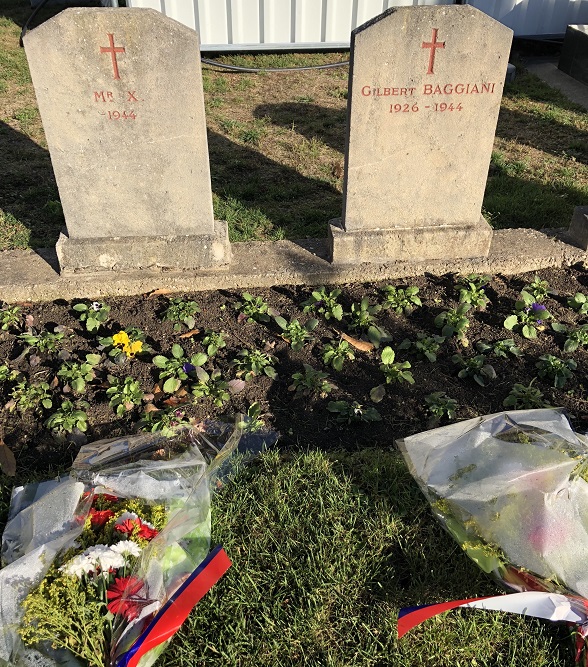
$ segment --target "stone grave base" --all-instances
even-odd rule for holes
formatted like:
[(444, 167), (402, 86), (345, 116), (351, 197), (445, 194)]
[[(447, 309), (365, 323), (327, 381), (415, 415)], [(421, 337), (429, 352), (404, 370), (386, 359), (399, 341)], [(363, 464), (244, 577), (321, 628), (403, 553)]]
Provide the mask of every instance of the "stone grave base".
[(478, 222), (470, 224), (442, 224), (431, 226), (350, 231), (343, 230), (341, 218), (329, 221), (329, 242), (330, 261), (336, 265), (356, 264), (364, 262), (373, 263), (384, 263), (392, 261), (416, 261), (484, 257), (488, 255), (492, 238), (492, 229), (482, 216)]
[(226, 221), (215, 221), (214, 233), (206, 235), (96, 238), (70, 238), (62, 232), (56, 244), (56, 252), (62, 274), (92, 273), (108, 271), (117, 272), (140, 270), (168, 270), (227, 269), (232, 257)]

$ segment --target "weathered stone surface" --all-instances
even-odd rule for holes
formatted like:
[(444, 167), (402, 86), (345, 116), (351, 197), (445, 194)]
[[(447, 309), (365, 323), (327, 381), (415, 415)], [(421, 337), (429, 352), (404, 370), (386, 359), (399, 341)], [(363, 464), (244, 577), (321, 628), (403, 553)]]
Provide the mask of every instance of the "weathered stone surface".
[(588, 206), (581, 206), (579, 207), (575, 207), (568, 233), (573, 243), (583, 250), (588, 250)]
[(585, 84), (588, 83), (588, 25), (568, 25), (560, 54), (558, 65), (559, 69), (570, 76)]
[[(480, 222), (482, 202), (513, 32), (473, 7), (465, 6), (409, 7), (391, 9), (353, 31), (348, 110), (349, 124), (345, 169), (343, 227), (348, 232), (365, 232), (369, 230), (400, 229), (399, 235), (409, 237), (411, 227), (416, 230), (413, 242), (405, 238), (398, 247), (410, 252), (415, 249), (418, 257), (431, 257), (432, 250), (418, 247), (426, 226), (439, 231), (448, 225), (453, 229), (461, 225), (468, 229), (465, 245), (471, 241), (471, 252), (488, 251), (488, 227)], [(439, 235), (437, 258), (463, 256), (464, 248), (452, 246)], [(407, 259), (395, 256), (390, 259)]]
[[(140, 9), (70, 8), (25, 35), (25, 46), (66, 220), (69, 242), (94, 239), (98, 250), (103, 239), (138, 239), (168, 237), (203, 237), (203, 242), (217, 235), (214, 224), (198, 38), (195, 32), (153, 10)], [(157, 265), (177, 268), (177, 253), (171, 244), (159, 244), (162, 255), (155, 258)], [(221, 252), (210, 253), (210, 265), (225, 265), (231, 257), (227, 239)], [(119, 258), (121, 265), (133, 266), (133, 243), (126, 243), (130, 254)], [(203, 253), (196, 253), (193, 269), (200, 267)], [(68, 238), (61, 239), (62, 252), (67, 253)], [(143, 267), (144, 254), (134, 266)], [(158, 243), (148, 243), (150, 253)]]

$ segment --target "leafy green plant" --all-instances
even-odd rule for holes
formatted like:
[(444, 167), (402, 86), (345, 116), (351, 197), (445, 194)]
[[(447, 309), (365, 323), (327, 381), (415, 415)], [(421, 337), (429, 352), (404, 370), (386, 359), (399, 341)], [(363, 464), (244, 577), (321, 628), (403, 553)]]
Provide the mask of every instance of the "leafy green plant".
[(100, 326), (106, 322), (109, 318), (110, 306), (100, 302), (96, 301), (90, 304), (84, 303), (80, 303), (73, 306), (73, 310), (77, 313), (79, 321), (85, 324), (86, 331), (93, 332), (98, 330)]
[(382, 307), (376, 304), (370, 304), (369, 298), (365, 297), (358, 303), (354, 303), (351, 305), (350, 320), (350, 329), (357, 330), (366, 331), (373, 326), (377, 326), (377, 322), (375, 316), (380, 312)]
[(166, 437), (171, 437), (182, 427), (190, 424), (190, 420), (186, 416), (185, 411), (176, 407), (172, 407), (162, 410), (147, 410), (137, 424), (140, 431), (155, 433), (160, 433)]
[(403, 288), (398, 288), (391, 285), (387, 285), (382, 290), (384, 297), (381, 307), (386, 310), (392, 310), (399, 315), (410, 315), (416, 307), (422, 306), (422, 301), (418, 296), (419, 288), (414, 286)]
[(572, 297), (568, 298), (567, 303), (569, 307), (580, 314), (584, 314), (588, 313), (588, 297), (582, 293), (578, 292)]
[(487, 386), (488, 382), (496, 378), (496, 372), (491, 364), (486, 363), (486, 356), (482, 354), (469, 358), (465, 358), (460, 354), (456, 354), (451, 357), (452, 362), (460, 367), (458, 377), (461, 379), (469, 377), (481, 386)]
[(215, 406), (220, 407), (229, 400), (231, 385), (224, 379), (220, 370), (215, 369), (209, 374), (200, 367), (195, 370), (199, 382), (191, 386), (191, 392), (195, 398), (210, 397)]
[(87, 382), (91, 382), (96, 377), (95, 368), (100, 362), (100, 355), (94, 354), (87, 354), (83, 363), (71, 362), (64, 362), (60, 369), (56, 373), (57, 377), (61, 378), (65, 383), (63, 392), (72, 391), (76, 393), (81, 393), (85, 390)]
[(565, 325), (560, 323), (553, 323), (552, 328), (557, 332), (567, 334), (567, 337), (563, 348), (564, 352), (570, 353), (576, 351), (580, 347), (584, 347), (588, 345), (588, 323), (575, 328), (569, 328)]
[(132, 377), (119, 378), (109, 375), (107, 378), (110, 385), (106, 392), (109, 402), (110, 407), (114, 408), (116, 414), (120, 417), (133, 408), (133, 406), (141, 404), (144, 395), (141, 389), (140, 383)]
[(488, 343), (484, 341), (478, 341), (475, 346), (478, 351), (484, 354), (489, 353), (493, 354), (498, 357), (507, 358), (509, 354), (516, 357), (520, 357), (524, 354), (515, 344), (514, 339), (504, 339), (492, 343)]
[(164, 321), (169, 321), (174, 323), (174, 331), (181, 331), (184, 325), (190, 330), (194, 328), (196, 322), (195, 315), (200, 313), (200, 308), (196, 301), (186, 301), (180, 297), (169, 299), (169, 304), (161, 316)]
[(208, 329), (205, 331), (205, 335), (202, 341), (203, 346), (206, 347), (207, 353), (209, 357), (214, 356), (222, 348), (226, 348), (226, 343), (224, 339), (224, 332), (216, 332), (212, 330)]
[(457, 400), (450, 398), (444, 391), (438, 391), (430, 394), (425, 397), (424, 400), (428, 410), (431, 414), (436, 422), (440, 421), (443, 417), (447, 417), (449, 419), (455, 419), (458, 406)]
[(470, 345), (466, 335), (466, 331), (470, 325), (470, 320), (465, 316), (472, 306), (468, 303), (462, 303), (455, 309), (450, 309), (439, 314), (434, 320), (435, 326), (441, 330), (441, 335), (445, 338), (456, 337), (459, 343), (465, 346)]
[(503, 402), (504, 407), (517, 409), (528, 409), (549, 407), (543, 399), (543, 393), (537, 388), (532, 386), (536, 378), (532, 378), (534, 379), (526, 386), (520, 383), (516, 383), (512, 388)]
[(306, 343), (314, 340), (310, 332), (314, 330), (318, 324), (318, 320), (314, 318), (308, 320), (305, 325), (301, 325), (297, 319), (291, 320), (289, 324), (283, 317), (279, 316), (274, 318), (276, 323), (283, 331), (281, 337), (288, 342), (294, 351), (298, 351), (302, 349)]
[(272, 317), (279, 315), (276, 310), (272, 308), (260, 297), (253, 297), (249, 292), (245, 292), (240, 295), (243, 300), (235, 303), (234, 308), (239, 311), (238, 322), (246, 321), (248, 323), (261, 322), (268, 323)]
[(237, 427), (241, 429), (246, 433), (254, 433), (262, 430), (266, 428), (266, 425), (262, 418), (262, 408), (260, 402), (255, 402), (250, 405), (245, 414), (240, 421), (237, 422)]
[(52, 333), (48, 331), (42, 331), (37, 334), (32, 332), (19, 335), (18, 337), (26, 343), (30, 348), (34, 348), (41, 353), (53, 353), (61, 349), (62, 344), (65, 334), (59, 331)]
[(18, 371), (11, 369), (3, 363), (0, 367), (0, 382), (5, 382), (14, 380), (18, 377), (19, 373)]
[(524, 287), (522, 291), (531, 296), (534, 302), (542, 302), (552, 291), (550, 290), (548, 282), (543, 280), (536, 274), (535, 275), (533, 281)]
[(343, 401), (330, 401), (326, 409), (336, 414), (336, 422), (343, 424), (349, 424), (363, 422), (368, 422), (381, 421), (381, 414), (373, 407), (364, 408), (362, 405), (355, 401), (351, 402)]
[(45, 382), (35, 383), (28, 384), (26, 380), (22, 380), (13, 387), (11, 394), (11, 400), (4, 406), (11, 412), (15, 409), (22, 413), (31, 410), (36, 410), (42, 407), (49, 410), (52, 406), (52, 398), (49, 384)]
[(275, 356), (256, 350), (242, 350), (237, 354), (237, 358), (232, 360), (231, 364), (237, 368), (236, 375), (238, 377), (244, 376), (246, 383), (258, 375), (264, 374), (275, 380), (278, 375), (273, 365), (278, 361)]
[(572, 379), (574, 375), (573, 371), (577, 370), (577, 363), (572, 359), (561, 359), (550, 354), (540, 355), (536, 365), (539, 377), (545, 377), (552, 381), (554, 387), (560, 389), (564, 387), (568, 380)]
[(296, 396), (311, 396), (323, 398), (333, 390), (333, 385), (328, 381), (329, 375), (327, 373), (316, 370), (307, 364), (303, 364), (304, 370), (303, 372), (294, 373), (292, 376), (293, 383), (287, 388), (291, 391), (295, 391)]
[(543, 304), (535, 301), (533, 296), (523, 290), (515, 305), (515, 313), (507, 317), (504, 321), (504, 327), (509, 330), (520, 329), (521, 334), (528, 339), (533, 339), (537, 337), (537, 332), (544, 330), (546, 320), (550, 319), (551, 315)]
[(419, 358), (423, 358), (432, 363), (436, 362), (437, 358), (437, 354), (441, 346), (445, 341), (444, 336), (429, 336), (423, 332), (418, 332), (416, 340), (404, 339), (398, 346), (398, 350), (407, 350), (415, 354)]
[(89, 403), (85, 401), (79, 401), (75, 404), (69, 400), (64, 400), (57, 411), (52, 414), (45, 422), (45, 426), (54, 432), (59, 435), (67, 433), (71, 433), (76, 429), (82, 432), (86, 431), (88, 427), (88, 417), (85, 411), (90, 407)]
[(331, 365), (336, 371), (341, 371), (346, 360), (355, 361), (355, 355), (348, 342), (344, 340), (338, 340), (340, 341), (325, 344), (321, 352), (323, 362), (327, 365)]
[(399, 362), (395, 362), (395, 352), (391, 347), (387, 346), (381, 351), (381, 361), (380, 370), (384, 373), (387, 384), (401, 382), (407, 382), (410, 384), (414, 384), (414, 377), (410, 371), (411, 365), (409, 361)]
[(458, 279), (455, 289), (459, 292), (459, 299), (460, 303), (467, 303), (480, 310), (485, 310), (490, 301), (485, 292), (485, 288), (490, 282), (490, 276), (473, 273), (466, 276), (463, 276)]
[(341, 290), (337, 289), (327, 292), (326, 288), (323, 286), (313, 291), (310, 298), (302, 303), (303, 308), (303, 312), (307, 312), (320, 313), (328, 320), (332, 318), (338, 321), (342, 320), (344, 314), (342, 305), (338, 303), (337, 298), (341, 295)]
[(16, 328), (22, 323), (22, 308), (18, 306), (10, 306), (6, 304), (0, 310), (0, 330), (7, 331), (12, 327)]
[(162, 388), (165, 393), (174, 393), (180, 388), (182, 381), (185, 381), (196, 376), (196, 372), (208, 359), (207, 355), (203, 353), (197, 353), (187, 358), (183, 349), (179, 344), (174, 344), (171, 349), (171, 357), (167, 357), (163, 355), (156, 355), (151, 362), (160, 369), (159, 380), (165, 380)]

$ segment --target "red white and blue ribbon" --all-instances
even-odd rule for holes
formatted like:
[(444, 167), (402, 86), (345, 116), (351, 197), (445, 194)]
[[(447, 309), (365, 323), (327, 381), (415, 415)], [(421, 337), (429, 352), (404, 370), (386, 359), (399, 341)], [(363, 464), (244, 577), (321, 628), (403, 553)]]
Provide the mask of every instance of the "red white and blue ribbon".
[(416, 626), (439, 613), (458, 608), (482, 609), (508, 612), (555, 621), (565, 621), (584, 626), (588, 621), (588, 602), (581, 598), (560, 594), (544, 592), (529, 591), (504, 595), (468, 599), (442, 603), (403, 608), (399, 611), (398, 626), (398, 634), (399, 638)]
[(160, 610), (141, 635), (137, 639), (129, 651), (120, 656), (116, 662), (116, 667), (137, 667), (140, 660), (147, 652), (171, 638), (186, 619), (193, 608), (200, 600), (225, 573), (231, 567), (231, 562), (220, 544), (206, 558), (166, 603)]

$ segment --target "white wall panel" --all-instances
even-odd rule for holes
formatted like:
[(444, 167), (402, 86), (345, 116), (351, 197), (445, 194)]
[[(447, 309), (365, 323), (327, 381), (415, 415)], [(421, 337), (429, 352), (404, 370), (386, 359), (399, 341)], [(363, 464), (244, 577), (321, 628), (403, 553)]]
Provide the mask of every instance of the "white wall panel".
[[(252, 49), (277, 48), (316, 48), (348, 45), (351, 30), (391, 7), (398, 6), (453, 4), (453, 0), (128, 0), (129, 6), (154, 8), (199, 31), (203, 50), (238, 50), (240, 44)], [(510, 27), (519, 36), (564, 34), (568, 24), (588, 23), (588, 0), (468, 0), (468, 3)]]

